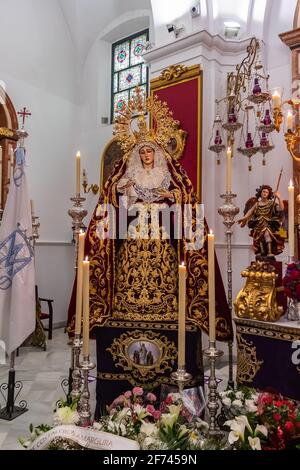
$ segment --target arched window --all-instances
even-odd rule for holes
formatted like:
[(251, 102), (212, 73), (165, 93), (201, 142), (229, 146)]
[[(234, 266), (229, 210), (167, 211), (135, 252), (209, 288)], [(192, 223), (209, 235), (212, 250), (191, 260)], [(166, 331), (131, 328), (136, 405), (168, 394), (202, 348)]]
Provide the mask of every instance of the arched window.
[(147, 94), (148, 84), (148, 70), (145, 64), (144, 65), (143, 55), (149, 36), (149, 30), (145, 30), (117, 42), (112, 45), (112, 87), (111, 110), (111, 122), (113, 122), (117, 112), (121, 110), (131, 97), (134, 87), (139, 86), (141, 87), (145, 94)]

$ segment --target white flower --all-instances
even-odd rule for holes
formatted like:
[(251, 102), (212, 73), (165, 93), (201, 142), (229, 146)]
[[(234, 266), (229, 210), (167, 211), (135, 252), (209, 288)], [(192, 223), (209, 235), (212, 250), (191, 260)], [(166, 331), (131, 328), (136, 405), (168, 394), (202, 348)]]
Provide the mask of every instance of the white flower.
[(254, 432), (254, 436), (257, 436), (258, 433), (260, 433), (264, 436), (266, 437), (268, 436), (268, 432), (267, 428), (263, 425), (257, 425)]
[(119, 427), (121, 435), (121, 436), (125, 436), (126, 434), (126, 427), (122, 422)]
[(94, 420), (93, 427), (93, 428), (99, 431), (101, 431), (103, 428), (104, 427), (102, 423), (95, 421)]
[(249, 399), (247, 400), (245, 400), (245, 405), (247, 413), (248, 412), (255, 412), (257, 411), (257, 407), (254, 401), (255, 400)]
[(157, 436), (159, 431), (156, 425), (152, 423), (144, 423), (141, 425), (140, 432), (145, 434), (148, 437), (155, 437)]
[(261, 446), (260, 439), (257, 437), (251, 438), (253, 437), (249, 436), (248, 439), (250, 446), (252, 450), (261, 450)]
[(235, 395), (237, 399), (242, 399), (244, 396), (243, 392), (239, 391), (237, 391)]
[(248, 430), (252, 435), (253, 433), (253, 432), (248, 420), (247, 416), (243, 415), (240, 415), (235, 418), (236, 421), (239, 425), (244, 426), (244, 430), (246, 426)]
[(145, 408), (138, 404), (135, 404), (134, 407), (134, 411), (137, 415), (137, 418), (141, 421), (146, 417), (151, 415), (146, 411), (146, 409)]
[(77, 411), (73, 411), (71, 408), (66, 406), (67, 407), (62, 407), (57, 409), (54, 415), (54, 419), (55, 425), (58, 425), (69, 424), (73, 425), (79, 422), (80, 418), (78, 413)]
[(220, 393), (219, 391), (219, 395), (222, 399), (223, 398), (227, 396), (227, 392), (225, 391), (221, 391)]
[(132, 415), (131, 414), (131, 412), (130, 408), (126, 407), (125, 407), (118, 412), (115, 417), (116, 421), (119, 422), (121, 421), (128, 416)]
[(227, 397), (223, 399), (222, 402), (226, 407), (230, 407), (232, 402), (231, 403), (231, 399), (228, 397)]
[(241, 400), (237, 399), (236, 399), (232, 402), (232, 406), (234, 406), (238, 408), (241, 408), (243, 405)]
[(174, 413), (164, 413), (166, 414), (162, 414), (161, 417), (160, 421), (162, 426), (166, 428), (168, 427), (171, 429), (176, 422), (178, 418), (178, 415)]

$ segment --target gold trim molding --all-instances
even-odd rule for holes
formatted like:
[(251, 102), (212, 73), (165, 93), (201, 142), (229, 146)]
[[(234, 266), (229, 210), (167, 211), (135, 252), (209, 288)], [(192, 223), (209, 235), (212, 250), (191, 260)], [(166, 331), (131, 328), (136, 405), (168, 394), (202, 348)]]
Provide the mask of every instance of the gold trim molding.
[(126, 371), (130, 371), (130, 375), (127, 379), (133, 386), (138, 384), (152, 386), (164, 382), (166, 375), (172, 371), (177, 358), (177, 349), (174, 342), (169, 341), (167, 337), (153, 331), (149, 331), (133, 330), (135, 331), (126, 332), (114, 339), (111, 346), (106, 350), (111, 354), (116, 367), (122, 368), (126, 375)]
[(198, 64), (190, 66), (186, 66), (179, 64), (177, 65), (172, 65), (162, 71), (158, 77), (151, 79), (150, 84), (151, 88), (151, 92), (155, 91), (158, 88), (188, 79), (190, 79), (194, 77), (198, 77), (201, 71), (201, 66)]
[(247, 334), (252, 335), (261, 336), (273, 339), (278, 339), (292, 342), (300, 338), (300, 328), (296, 328), (275, 324), (270, 323), (266, 324), (266, 323), (253, 320), (245, 319), (241, 319), (233, 318), (236, 325), (237, 333), (242, 334)]

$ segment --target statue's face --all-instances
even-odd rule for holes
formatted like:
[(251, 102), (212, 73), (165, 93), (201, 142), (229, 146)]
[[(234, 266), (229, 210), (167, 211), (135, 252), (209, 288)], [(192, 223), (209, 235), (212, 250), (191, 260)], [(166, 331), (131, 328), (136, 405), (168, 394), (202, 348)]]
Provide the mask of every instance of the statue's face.
[(146, 145), (142, 147), (141, 147), (139, 151), (140, 159), (141, 157), (142, 162), (148, 166), (153, 165), (154, 161), (154, 151), (152, 147)]
[(267, 199), (269, 196), (269, 190), (265, 188), (265, 189), (262, 190), (261, 195), (263, 199)]

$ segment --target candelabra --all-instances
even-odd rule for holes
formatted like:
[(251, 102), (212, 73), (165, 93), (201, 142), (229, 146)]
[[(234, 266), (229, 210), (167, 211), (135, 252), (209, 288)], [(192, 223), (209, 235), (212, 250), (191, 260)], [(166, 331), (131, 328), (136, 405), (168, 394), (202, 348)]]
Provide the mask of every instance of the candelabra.
[(89, 383), (88, 379), (89, 375), (89, 371), (95, 368), (95, 363), (91, 362), (89, 356), (86, 356), (81, 364), (80, 363), (80, 368), (82, 372), (83, 378), (83, 389), (80, 397), (79, 404), (79, 410), (80, 422), (81, 426), (89, 426), (91, 423), (91, 414), (92, 416), (90, 405), (90, 400)]
[(84, 191), (84, 193), (89, 193), (91, 190), (94, 195), (95, 195), (98, 193), (99, 189), (99, 185), (95, 184), (88, 185), (87, 174), (86, 170), (84, 168), (83, 171), (83, 175), (82, 173), (83, 178), (83, 182), (82, 184)]
[[(70, 397), (74, 398), (80, 396), (80, 391), (81, 377), (79, 369), (79, 360), (81, 345), (80, 337), (76, 335), (73, 339), (72, 345), (71, 356), (71, 362), (69, 370), (69, 378), (63, 380), (61, 384), (63, 389), (68, 384), (68, 392), (67, 397), (70, 398)], [(82, 224), (83, 219), (87, 214), (87, 210), (83, 208), (82, 204), (86, 199), (82, 197), (77, 192), (76, 196), (71, 198), (74, 203), (73, 207), (69, 209), (68, 213), (71, 217), (73, 221), (74, 232), (75, 238), (75, 271), (77, 271), (78, 261), (78, 257), (79, 235)], [(73, 384), (73, 379), (75, 380), (75, 384)]]
[[(247, 157), (249, 161), (248, 168), (250, 172), (252, 168), (251, 158), (259, 152), (263, 155), (263, 165), (266, 165), (266, 156), (274, 147), (271, 138), (271, 134), (274, 130), (275, 126), (271, 118), (272, 110), (271, 103), (272, 101), (268, 86), (269, 75), (265, 72), (261, 61), (260, 54), (261, 45), (257, 39), (253, 36), (247, 48), (247, 54), (240, 64), (236, 65), (236, 71), (229, 74), (227, 80), (227, 87), (226, 96), (216, 101), (217, 111), (213, 126), (209, 145), (209, 149), (217, 155), (217, 162), (220, 163), (220, 155), (226, 148), (224, 142), (233, 149), (236, 138), (235, 133), (240, 130), (239, 144), (237, 149), (239, 153)], [(225, 103), (225, 110), (226, 118), (222, 120), (219, 108), (222, 103)], [(226, 139), (222, 136), (225, 130), (227, 134)]]
[(222, 436), (223, 434), (218, 425), (216, 416), (219, 407), (219, 403), (217, 391), (217, 382), (215, 372), (215, 364), (217, 359), (223, 355), (223, 351), (216, 349), (216, 342), (209, 342), (209, 348), (202, 353), (209, 359), (210, 367), (210, 375), (208, 383), (209, 392), (208, 397), (208, 402), (207, 406), (209, 413), (209, 428), (208, 432), (210, 436)]
[[(275, 129), (279, 132), (283, 123), (284, 123), (284, 136), (287, 147), (287, 149), (295, 162), (300, 162), (299, 141), (300, 143), (300, 126), (296, 124), (299, 113), (300, 99), (289, 99), (282, 102), (282, 89), (276, 88), (272, 96), (274, 111), (273, 109), (273, 113)], [(285, 105), (288, 105), (286, 116), (284, 116), (283, 109)]]
[(179, 392), (180, 393), (182, 393), (183, 390), (186, 383), (187, 383), (192, 379), (192, 375), (190, 373), (186, 372), (185, 366), (180, 367), (178, 364), (178, 368), (177, 371), (172, 373), (171, 375), (172, 379), (176, 381), (178, 386)]
[[(227, 294), (228, 306), (230, 310), (230, 314), (232, 314), (232, 247), (231, 243), (232, 239), (232, 227), (235, 222), (235, 217), (239, 212), (239, 208), (234, 205), (232, 201), (237, 195), (229, 192), (220, 196), (220, 197), (225, 200), (224, 204), (218, 209), (218, 213), (223, 217), (223, 223), (226, 228), (227, 256)], [(228, 344), (229, 362), (229, 369), (228, 388), (234, 388), (233, 371), (233, 344), (231, 340)]]

